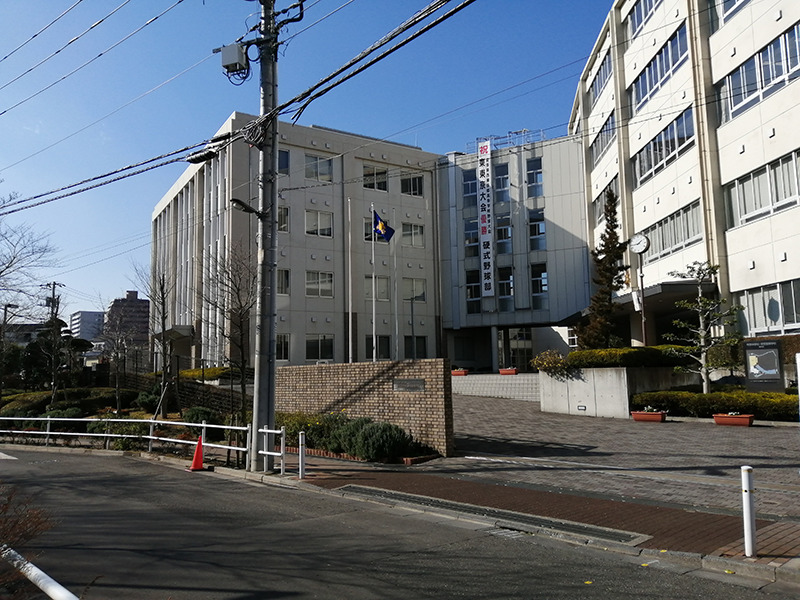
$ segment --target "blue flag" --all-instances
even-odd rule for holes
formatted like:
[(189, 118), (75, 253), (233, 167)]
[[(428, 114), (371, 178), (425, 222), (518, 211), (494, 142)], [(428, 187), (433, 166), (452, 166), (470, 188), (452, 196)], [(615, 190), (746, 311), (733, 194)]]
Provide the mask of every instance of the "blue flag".
[(374, 215), (374, 222), (373, 229), (374, 233), (379, 235), (387, 242), (389, 242), (394, 234), (394, 230), (389, 226), (387, 222), (380, 218), (377, 212), (373, 211)]

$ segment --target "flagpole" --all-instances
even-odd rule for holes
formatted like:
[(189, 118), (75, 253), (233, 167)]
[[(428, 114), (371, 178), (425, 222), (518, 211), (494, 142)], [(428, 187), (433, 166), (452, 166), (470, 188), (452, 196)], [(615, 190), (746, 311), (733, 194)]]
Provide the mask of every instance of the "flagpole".
[(353, 363), (353, 298), (352, 275), (352, 230), (351, 207), (351, 199), (348, 195), (347, 202), (348, 236), (348, 268), (347, 272), (348, 288), (348, 362)]
[[(394, 284), (393, 288), (394, 296), (393, 302), (394, 306), (395, 342), (395, 360), (400, 360), (399, 351), (399, 321), (400, 307), (398, 304), (398, 293), (397, 270), (397, 251), (393, 248), (391, 248), (393, 256), (393, 267), (394, 271), (393, 276)], [(395, 209), (393, 206), (392, 211), (392, 221), (397, 227)]]
[(375, 239), (376, 235), (374, 226), (375, 216), (374, 203), (371, 203), (371, 219), (373, 223), (372, 232), (372, 241), (371, 245), (372, 261), (372, 358), (373, 362), (377, 362), (376, 320), (376, 280), (375, 257)]

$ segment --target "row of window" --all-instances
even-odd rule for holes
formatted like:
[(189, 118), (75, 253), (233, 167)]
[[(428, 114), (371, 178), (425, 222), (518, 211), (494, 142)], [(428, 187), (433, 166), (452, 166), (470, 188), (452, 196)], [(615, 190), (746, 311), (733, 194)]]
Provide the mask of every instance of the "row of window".
[[(548, 279), (546, 263), (538, 263), (530, 265), (531, 301), (531, 309), (538, 310), (546, 310), (548, 306)], [(512, 267), (502, 267), (497, 269), (497, 310), (501, 312), (511, 312), (515, 310), (514, 295), (514, 276)], [(467, 314), (478, 314), (482, 311), (481, 270), (466, 270), (466, 304)]]
[(681, 250), (702, 240), (702, 216), (699, 200), (675, 212), (643, 231), (650, 241), (649, 249), (642, 255), (645, 263), (649, 263)]
[(672, 122), (632, 158), (635, 183), (636, 188), (651, 178), (691, 147), (695, 140), (695, 134), (692, 107), (685, 110), (680, 116)]
[[(305, 296), (310, 297), (321, 297), (330, 298), (334, 297), (334, 272), (305, 271)], [(404, 301), (426, 302), (427, 296), (427, 289), (426, 278), (407, 278), (403, 277), (401, 281), (401, 296)], [(386, 276), (375, 276), (375, 300), (386, 301), (390, 300), (390, 278)], [(290, 283), (291, 275), (290, 270), (278, 268), (277, 273), (277, 282), (276, 293), (282, 295), (290, 295)], [(372, 300), (373, 287), (372, 274), (365, 275), (365, 299)]]
[(662, 0), (637, 0), (627, 18), (627, 27), (630, 40), (634, 39), (641, 31), (643, 27), (657, 8), (661, 4)]
[(686, 60), (688, 53), (686, 26), (685, 22), (667, 42), (633, 82), (630, 91), (632, 114), (636, 114)]
[[(329, 238), (333, 238), (333, 212), (310, 209), (305, 209), (305, 231), (307, 235)], [(413, 223), (401, 223), (401, 245), (420, 248), (425, 248), (424, 225)], [(363, 224), (363, 239), (370, 242), (374, 239), (379, 242), (388, 243), (383, 237), (374, 233), (373, 219), (364, 217)], [(281, 205), (278, 209), (278, 231), (282, 233), (289, 233), (289, 207)]]
[[(306, 361), (334, 360), (334, 336), (330, 334), (305, 334), (305, 357)], [(409, 358), (427, 358), (427, 338), (423, 336), (409, 336), (404, 336), (404, 357)], [(290, 333), (278, 333), (276, 337), (276, 360), (290, 360)], [(378, 335), (376, 339), (375, 349), (377, 359), (391, 359), (391, 336)], [(373, 336), (368, 334), (365, 338), (366, 357), (372, 357), (373, 349)]]
[[(527, 194), (528, 198), (544, 196), (543, 183), (542, 157), (533, 157), (526, 161)], [(493, 193), (495, 202), (506, 202), (510, 201), (509, 167), (508, 163), (501, 163), (493, 166)], [(463, 207), (472, 207), (477, 206), (478, 194), (478, 178), (476, 169), (466, 169), (462, 171), (463, 182), (462, 193)]]
[[(528, 213), (529, 243), (529, 250), (533, 251), (546, 250), (546, 236), (544, 214), (544, 209), (530, 209)], [(496, 254), (509, 254), (513, 253), (512, 242), (512, 233), (513, 229), (510, 215), (496, 216), (495, 228), (496, 236)], [(465, 258), (476, 257), (480, 256), (480, 240), (478, 218), (464, 219)]]
[(590, 101), (593, 107), (612, 75), (612, 70), (611, 53), (607, 52), (603, 60), (588, 89)]
[(599, 133), (590, 146), (590, 154), (592, 162), (595, 166), (616, 137), (616, 128), (614, 111), (613, 110), (603, 125)]
[(773, 41), (731, 73), (717, 86), (721, 122), (726, 123), (740, 114), (758, 103), (800, 75), (800, 22), (785, 33)]
[[(323, 182), (333, 182), (333, 161), (329, 158), (305, 154), (305, 178)], [(363, 188), (370, 189), (388, 191), (388, 181), (389, 177), (388, 168), (369, 165), (363, 165)], [(423, 196), (423, 176), (416, 174), (400, 175), (400, 181), (401, 195)], [(288, 175), (290, 171), (289, 162), (289, 152), (285, 150), (279, 150), (279, 174)]]
[(745, 308), (740, 315), (745, 335), (796, 333), (800, 326), (800, 278), (776, 284), (752, 289), (737, 295), (737, 303)]
[(798, 203), (798, 181), (800, 177), (800, 151), (795, 151), (724, 186), (724, 194), (728, 227), (734, 227), (763, 217)]

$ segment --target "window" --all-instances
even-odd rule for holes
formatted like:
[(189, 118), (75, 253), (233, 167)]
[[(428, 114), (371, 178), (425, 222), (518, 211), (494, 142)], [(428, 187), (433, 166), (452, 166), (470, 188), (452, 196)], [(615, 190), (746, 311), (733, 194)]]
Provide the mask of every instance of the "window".
[(798, 203), (798, 167), (800, 160), (797, 150), (795, 151), (724, 186), (724, 194), (729, 227), (734, 227), (769, 215)]
[(423, 248), (425, 247), (424, 238), (424, 228), (422, 224), (402, 223), (402, 242), (404, 246), (409, 246)]
[(427, 338), (424, 336), (413, 336), (408, 335), (404, 337), (404, 355), (406, 359), (422, 359), (427, 358)]
[(498, 254), (508, 254), (512, 253), (512, 234), (511, 217), (508, 215), (497, 217), (496, 232), (496, 248)]
[(747, 290), (739, 295), (738, 303), (745, 308), (740, 317), (743, 322), (745, 335), (752, 335), (797, 333), (800, 328), (800, 279), (795, 279), (776, 284)]
[(332, 237), (333, 213), (314, 210), (305, 210), (306, 224), (306, 234), (322, 237)]
[(495, 202), (508, 202), (510, 198), (509, 191), (509, 174), (508, 163), (494, 165), (494, 196)]
[(289, 206), (278, 206), (278, 232), (285, 233), (289, 233)]
[(718, 29), (742, 8), (748, 4), (751, 0), (709, 0), (712, 17), (712, 32)]
[(800, 76), (800, 47), (798, 43), (800, 36), (800, 22), (788, 31), (771, 42), (724, 78), (717, 88), (721, 122), (725, 123), (757, 104), (784, 85)]
[(546, 250), (544, 211), (543, 209), (534, 209), (528, 211), (529, 237), (530, 241), (529, 250), (536, 251)]
[[(386, 276), (376, 276), (375, 279), (376, 301), (388, 301), (390, 298), (390, 279)], [(365, 298), (371, 301), (373, 296), (373, 278), (371, 274), (365, 276)]]
[(479, 248), (480, 242), (478, 228), (478, 218), (464, 219), (465, 252), (465, 256), (466, 258), (479, 256)]
[(567, 330), (567, 341), (568, 347), (573, 348), (578, 348), (578, 337), (576, 329), (570, 326)]
[(423, 176), (414, 176), (401, 178), (401, 193), (403, 194), (417, 196), (423, 196)]
[(541, 157), (536, 157), (527, 160), (527, 194), (529, 198), (535, 197), (539, 197), (543, 195), (543, 184), (542, 161)]
[(688, 55), (688, 46), (685, 22), (668, 41), (634, 81), (629, 91), (632, 101), (632, 114), (635, 115), (685, 61)]
[(531, 308), (535, 310), (548, 309), (548, 302), (547, 298), (548, 290), (548, 279), (546, 263), (531, 264), (531, 295), (532, 297)]
[[(373, 348), (373, 335), (366, 335), (366, 353), (367, 357), (385, 360), (391, 359), (391, 336), (387, 335), (380, 335), (376, 336), (376, 344)], [(373, 351), (377, 352), (375, 356), (373, 356)]]
[(372, 189), (383, 191), (387, 191), (388, 177), (387, 169), (368, 165), (363, 165), (363, 188)]
[(592, 143), (590, 147), (590, 152), (594, 166), (599, 160), (610, 146), (616, 135), (616, 131), (614, 111), (612, 111), (597, 136)]
[(477, 206), (477, 173), (476, 169), (463, 170), (463, 207), (468, 207)]
[(402, 283), (402, 296), (404, 301), (409, 302), (411, 298), (414, 298), (414, 302), (426, 302), (426, 280), (422, 278), (403, 278)]
[(696, 243), (702, 240), (702, 227), (700, 205), (699, 199), (688, 206), (678, 210), (642, 232), (650, 239), (650, 245), (648, 249), (642, 256), (643, 260), (647, 263), (657, 260)]
[(608, 191), (610, 191), (617, 197), (619, 197), (618, 180), (618, 176), (615, 176), (597, 197), (596, 196), (592, 203), (593, 211), (595, 221), (595, 225), (601, 224), (605, 219), (605, 203)]
[(498, 310), (501, 312), (510, 312), (514, 310), (514, 298), (513, 269), (510, 267), (502, 267), (498, 269), (498, 280), (497, 284), (498, 296)]
[(467, 314), (477, 314), (481, 312), (481, 279), (479, 270), (468, 270), (466, 273), (466, 300)]
[(290, 295), (290, 270), (286, 269), (277, 269), (276, 275), (277, 277), (277, 282), (276, 293), (283, 295)]
[(334, 356), (334, 336), (331, 334), (306, 334), (306, 360), (333, 360)]
[(661, 3), (662, 0), (637, 0), (627, 18), (629, 37), (631, 41), (641, 32), (644, 25)]
[(607, 52), (597, 72), (594, 77), (592, 82), (588, 88), (591, 104), (594, 105), (608, 82), (611, 78), (612, 72), (612, 65), (610, 52)]
[(290, 334), (286, 333), (277, 333), (276, 336), (276, 360), (289, 360), (290, 356), (289, 351)]
[(332, 173), (333, 169), (332, 160), (321, 157), (305, 154), (305, 178), (321, 181), (330, 182), (332, 181)]
[(317, 297), (333, 297), (333, 272), (306, 271), (306, 296)]
[(636, 188), (647, 181), (691, 147), (694, 143), (694, 134), (693, 113), (691, 107), (685, 110), (676, 120), (671, 123), (632, 158)]
[(284, 175), (289, 175), (289, 150), (279, 150), (278, 155), (278, 173)]

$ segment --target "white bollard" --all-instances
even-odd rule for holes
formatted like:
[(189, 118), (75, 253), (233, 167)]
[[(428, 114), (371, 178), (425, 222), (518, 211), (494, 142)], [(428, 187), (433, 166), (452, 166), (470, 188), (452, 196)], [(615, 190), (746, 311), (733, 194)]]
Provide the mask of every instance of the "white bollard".
[(299, 434), (298, 462), (299, 473), (298, 478), (303, 480), (305, 476), (305, 432), (301, 431)]
[(755, 511), (755, 503), (752, 474), (753, 468), (749, 466), (741, 466), (743, 505), (744, 535), (745, 555), (752, 558), (756, 553), (756, 534)]

